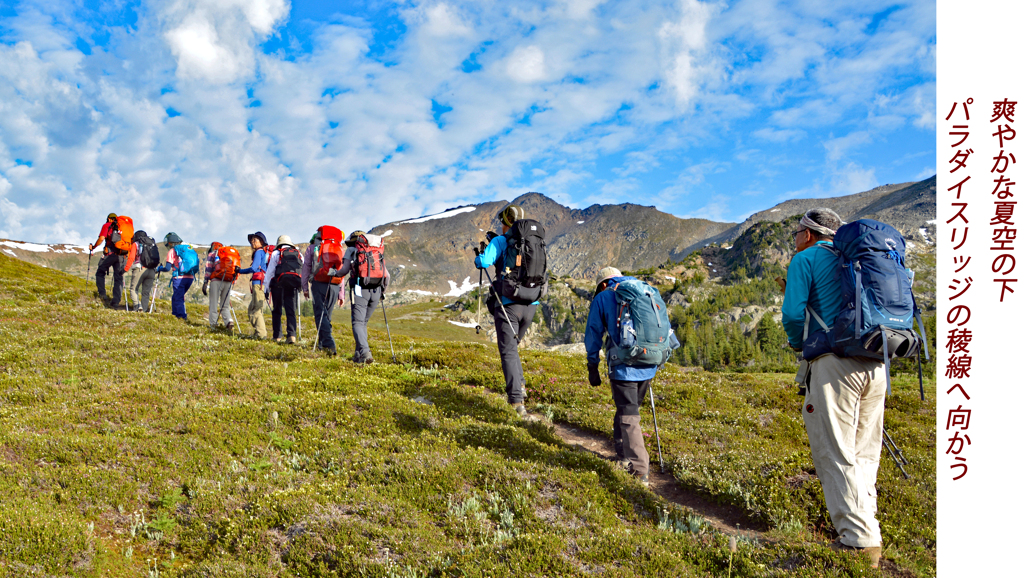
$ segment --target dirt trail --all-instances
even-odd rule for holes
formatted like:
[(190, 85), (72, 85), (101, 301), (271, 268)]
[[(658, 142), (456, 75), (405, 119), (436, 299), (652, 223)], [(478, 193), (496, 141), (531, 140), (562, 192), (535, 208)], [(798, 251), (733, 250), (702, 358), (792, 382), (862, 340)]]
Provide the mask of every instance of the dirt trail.
[[(662, 474), (658, 466), (653, 464), (649, 474), (650, 490), (668, 501), (691, 510), (706, 519), (716, 530), (729, 535), (736, 535), (759, 540), (767, 540), (762, 527), (750, 522), (737, 508), (715, 503), (699, 495), (682, 489), (674, 478), (668, 473)], [(591, 452), (605, 459), (611, 459), (615, 454), (613, 445), (610, 439), (563, 424), (555, 423), (554, 428), (556, 434), (566, 443)]]

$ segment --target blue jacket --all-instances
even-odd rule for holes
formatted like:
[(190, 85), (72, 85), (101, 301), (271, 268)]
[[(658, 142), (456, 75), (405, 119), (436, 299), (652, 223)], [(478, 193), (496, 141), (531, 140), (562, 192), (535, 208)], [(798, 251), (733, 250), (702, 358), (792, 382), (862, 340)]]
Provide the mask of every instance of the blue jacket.
[[(261, 248), (256, 251), (253, 256), (253, 261), (250, 267), (239, 270), (239, 274), (244, 274), (265, 273), (267, 268), (267, 259), (265, 249)], [(253, 278), (250, 284), (262, 284), (264, 280)]]
[[(476, 267), (480, 269), (485, 269), (494, 265), (499, 259), (503, 260), (508, 247), (508, 240), (504, 235), (500, 235), (493, 238), (484, 251), (476, 257), (474, 262)], [(502, 295), (501, 300), (503, 304), (509, 304), (514, 302)], [(493, 280), (496, 285), (499, 281), (500, 273), (498, 278)], [(535, 301), (533, 304), (539, 303), (539, 301)]]
[[(584, 342), (586, 347), (588, 364), (594, 364), (599, 363), (599, 353), (604, 343), (603, 334), (607, 333), (615, 345), (619, 345), (618, 325), (617, 316), (618, 308), (613, 288), (621, 281), (632, 277), (613, 277), (609, 282), (607, 289), (597, 294), (592, 301), (590, 306)], [(657, 365), (629, 365), (621, 364), (609, 369), (609, 378), (618, 381), (643, 381), (653, 378), (657, 371)]]
[[(818, 245), (832, 246), (831, 241), (820, 241), (814, 245), (796, 254), (788, 267), (785, 296), (782, 308), (782, 322), (790, 344), (795, 347), (802, 347), (806, 307), (809, 305), (829, 327), (833, 326), (839, 312), (841, 297), (841, 286), (837, 271), (840, 259), (830, 251)], [(812, 316), (810, 321), (809, 334), (823, 328)]]

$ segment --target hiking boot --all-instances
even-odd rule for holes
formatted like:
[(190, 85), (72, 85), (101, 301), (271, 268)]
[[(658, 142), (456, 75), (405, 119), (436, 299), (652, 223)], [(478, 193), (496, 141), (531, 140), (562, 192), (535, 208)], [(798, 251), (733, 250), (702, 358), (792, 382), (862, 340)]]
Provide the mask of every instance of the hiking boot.
[(326, 349), (326, 348), (322, 350), (325, 351), (327, 355), (332, 357), (337, 355), (337, 353), (336, 349)]
[(646, 488), (650, 488), (649, 477), (647, 473), (641, 476), (637, 476), (636, 474), (633, 474), (636, 479)]
[(374, 363), (374, 359), (372, 357), (368, 357), (363, 359), (362, 363), (367, 365), (372, 364)]
[(234, 323), (232, 322), (228, 322), (225, 327), (226, 330), (230, 332), (231, 331), (234, 329)]
[(838, 538), (827, 546), (834, 551), (843, 552), (858, 553), (865, 556), (869, 559), (872, 568), (878, 568), (881, 556), (881, 546), (869, 547), (857, 547), (846, 545)]
[(290, 344), (296, 344), (297, 342), (296, 337), (294, 336), (288, 336), (287, 339), (287, 343)]
[(521, 419), (526, 419), (529, 414), (523, 403), (519, 403), (514, 405), (514, 409)]
[(274, 339), (273, 337), (273, 342), (278, 344), (282, 342), (282, 338), (280, 337), (275, 337)]
[(628, 459), (620, 455), (609, 458), (614, 464), (622, 469), (627, 472), (631, 472), (631, 463)]

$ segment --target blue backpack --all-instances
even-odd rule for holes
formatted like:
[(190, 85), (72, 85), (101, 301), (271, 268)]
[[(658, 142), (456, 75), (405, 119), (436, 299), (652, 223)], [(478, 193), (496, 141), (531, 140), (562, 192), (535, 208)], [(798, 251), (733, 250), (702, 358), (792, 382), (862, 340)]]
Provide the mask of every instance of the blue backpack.
[(619, 345), (615, 345), (614, 340), (609, 339), (607, 355), (609, 367), (621, 364), (632, 365), (663, 365), (669, 358), (673, 349), (679, 345), (670, 324), (666, 306), (657, 289), (644, 282), (634, 278), (625, 278), (613, 288), (618, 310), (617, 315), (619, 336)]
[(183, 275), (188, 274), (194, 275), (198, 273), (199, 269), (199, 259), (197, 254), (191, 246), (183, 243), (178, 245), (174, 248), (176, 254), (180, 260), (179, 269), (179, 273)]
[[(894, 357), (915, 357), (923, 346), (927, 360), (928, 355), (923, 323), (911, 289), (912, 279), (905, 266), (905, 240), (897, 230), (889, 225), (870, 219), (862, 219), (842, 226), (836, 231), (832, 248), (822, 245), (840, 257), (837, 273), (841, 284), (841, 305), (834, 326), (811, 336), (805, 343), (805, 351), (815, 348), (815, 343), (827, 344), (828, 350), (840, 357), (865, 357), (885, 361), (887, 387), (891, 393), (889, 370), (890, 359)], [(915, 332), (913, 325), (915, 318), (922, 333)], [(808, 315), (817, 315), (808, 309)]]

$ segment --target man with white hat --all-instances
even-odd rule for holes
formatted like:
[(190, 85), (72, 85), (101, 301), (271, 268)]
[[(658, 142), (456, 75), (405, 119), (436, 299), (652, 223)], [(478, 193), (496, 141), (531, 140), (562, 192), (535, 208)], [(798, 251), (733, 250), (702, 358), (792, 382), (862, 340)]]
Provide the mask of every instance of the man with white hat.
[(269, 281), (265, 288), (265, 295), (269, 296), (272, 308), (272, 321), (273, 341), (281, 342), (281, 313), (283, 307), (286, 317), (287, 344), (296, 344), (297, 317), (296, 303), (301, 285), (301, 272), (303, 265), (303, 257), (288, 235), (280, 235), (267, 265), (266, 277)]

